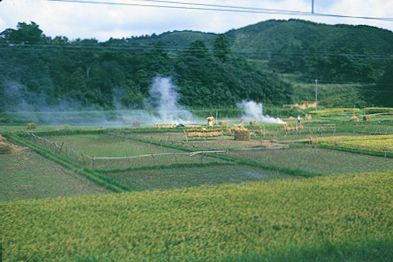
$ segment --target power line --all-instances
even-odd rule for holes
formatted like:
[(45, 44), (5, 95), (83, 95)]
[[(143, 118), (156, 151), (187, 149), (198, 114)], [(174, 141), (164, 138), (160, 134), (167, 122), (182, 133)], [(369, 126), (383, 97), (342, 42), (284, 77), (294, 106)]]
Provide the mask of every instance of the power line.
[(66, 2), (70, 3), (91, 4), (105, 5), (124, 6), (149, 7), (160, 8), (181, 9), (188, 10), (211, 11), (225, 12), (246, 13), (251, 13), (258, 14), (256, 13), (273, 14), (289, 15), (304, 16), (313, 16), (326, 17), (347, 18), (358, 19), (375, 20), (393, 22), (393, 17), (379, 17), (361, 16), (357, 16), (334, 14), (327, 13), (307, 12), (292, 10), (275, 9), (261, 8), (242, 6), (220, 5), (216, 5), (203, 3), (196, 3), (175, 1), (157, 0), (130, 0), (133, 1), (138, 1), (160, 3), (162, 4), (143, 4), (139, 3), (119, 2), (96, 1), (90, 0), (47, 0), (53, 2)]
[[(230, 7), (226, 8), (198, 7), (203, 4), (187, 4), (190, 6), (182, 6), (180, 1), (178, 5), (168, 5), (146, 4), (129, 3), (119, 2), (106, 2), (102, 1), (80, 0), (47, 0), (53, 2), (63, 2), (72, 3), (91, 4), (103, 5), (124, 6), (147, 7), (161, 8), (190, 10), (207, 11), (229, 12), (240, 13), (256, 13), (275, 14), (279, 11), (269, 11), (268, 9), (264, 10), (260, 10), (244, 7), (243, 9)], [(308, 14), (303, 12), (297, 11), (290, 11), (291, 13), (285, 10), (281, 10), (282, 14), (304, 15)], [(206, 6), (208, 5), (203, 5)]]
[(253, 7), (238, 6), (228, 5), (205, 4), (203, 3), (181, 2), (175, 1), (155, 0), (133, 0), (136, 1), (151, 2), (166, 3), (177, 4), (186, 5), (205, 6), (209, 7), (228, 8), (235, 9), (252, 10), (256, 10), (270, 12), (281, 12), (285, 13), (286, 12), (289, 14), (300, 14), (300, 13), (304, 14), (308, 14), (308, 12), (297, 11), (295, 10), (274, 9), (263, 8)]

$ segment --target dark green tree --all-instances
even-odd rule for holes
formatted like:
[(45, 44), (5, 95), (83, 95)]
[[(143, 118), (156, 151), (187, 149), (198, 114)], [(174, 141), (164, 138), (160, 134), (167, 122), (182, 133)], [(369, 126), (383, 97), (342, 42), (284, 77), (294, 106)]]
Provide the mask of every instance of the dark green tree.
[(223, 34), (219, 34), (215, 40), (214, 42), (213, 51), (213, 55), (222, 62), (226, 62), (228, 59), (229, 54), (230, 56), (231, 51), (230, 47), (230, 43), (226, 36)]

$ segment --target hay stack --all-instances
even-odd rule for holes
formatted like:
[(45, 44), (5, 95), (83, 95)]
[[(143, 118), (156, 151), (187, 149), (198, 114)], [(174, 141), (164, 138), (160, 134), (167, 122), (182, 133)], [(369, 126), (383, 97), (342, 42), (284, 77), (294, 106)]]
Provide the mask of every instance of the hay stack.
[(359, 117), (355, 115), (354, 114), (351, 118), (351, 121), (354, 122), (359, 122)]
[(235, 140), (242, 141), (249, 141), (251, 138), (251, 132), (248, 130), (237, 130), (233, 133), (235, 134)]
[(228, 124), (226, 120), (220, 120), (218, 123), (219, 125), (225, 128), (227, 128)]
[(13, 148), (11, 144), (5, 143), (0, 143), (0, 154), (11, 154), (13, 152)]
[(234, 133), (235, 131), (242, 130), (248, 130), (242, 125), (244, 124), (240, 124), (238, 125), (234, 125), (227, 130), (231, 133)]
[(29, 123), (28, 123), (26, 128), (29, 130), (33, 130), (37, 128), (37, 127), (36, 123), (31, 122)]
[(309, 143), (312, 144), (318, 144), (318, 137), (316, 136), (309, 136), (308, 139), (309, 139)]
[(312, 116), (310, 114), (306, 114), (304, 118), (304, 119), (308, 121), (311, 120), (312, 120)]
[(214, 130), (208, 129), (210, 130), (202, 129), (191, 129), (187, 130), (186, 134), (188, 138), (196, 138), (194, 137), (201, 138), (205, 138), (218, 137), (223, 135), (223, 134), (222, 130), (216, 129), (218, 130)]
[(371, 120), (371, 116), (369, 115), (364, 115), (363, 117), (363, 121), (365, 121), (370, 122)]

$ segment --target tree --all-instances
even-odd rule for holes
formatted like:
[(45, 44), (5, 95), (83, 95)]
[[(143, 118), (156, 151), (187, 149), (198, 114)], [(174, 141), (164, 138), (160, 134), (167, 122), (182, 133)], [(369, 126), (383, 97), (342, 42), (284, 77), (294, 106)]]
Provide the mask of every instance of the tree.
[(392, 100), (393, 94), (393, 66), (389, 66), (386, 70), (378, 82), (377, 87), (375, 91), (376, 95), (375, 94), (376, 102), (379, 105), (388, 106), (392, 107), (393, 105), (393, 98)]
[(28, 24), (21, 22), (17, 24), (17, 30), (11, 29), (6, 30), (2, 32), (2, 34), (3, 38), (9, 42), (14, 43), (26, 43), (33, 44), (41, 42), (45, 40), (45, 36), (43, 32), (35, 22), (30, 22), (32, 23)]
[(231, 53), (229, 40), (227, 38), (224, 34), (219, 34), (215, 40), (214, 44), (213, 55), (217, 58), (223, 62), (226, 62), (230, 53)]

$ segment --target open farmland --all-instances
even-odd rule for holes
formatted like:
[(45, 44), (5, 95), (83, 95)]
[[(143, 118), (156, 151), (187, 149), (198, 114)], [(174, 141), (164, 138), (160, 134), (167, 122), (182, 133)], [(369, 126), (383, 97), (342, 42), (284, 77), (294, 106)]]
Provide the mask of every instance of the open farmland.
[[(393, 195), (391, 188), (393, 181), (392, 172), (332, 177), (326, 177), (298, 180), (277, 180), (236, 185), (227, 185), (168, 191), (157, 191), (53, 200), (27, 201), (0, 203), (0, 233), (6, 261), (25, 260), (50, 260), (63, 261), (78, 260), (100, 261), (109, 258), (114, 261), (183, 261), (187, 260), (208, 261), (242, 261), (249, 257), (249, 261), (287, 261), (308, 260), (337, 261), (341, 260), (356, 261), (391, 261), (393, 257), (392, 249), (393, 219), (392, 203)], [(54, 227), (57, 233), (53, 234)]]
[(105, 175), (113, 179), (119, 183), (126, 186), (132, 190), (141, 190), (164, 189), (179, 188), (212, 184), (235, 183), (251, 182), (255, 181), (264, 180), (291, 178), (291, 176), (272, 171), (265, 170), (251, 167), (236, 165), (205, 165), (207, 166), (182, 168), (173, 168), (142, 170), (119, 172), (105, 173)]
[(0, 201), (8, 200), (68, 196), (103, 193), (109, 191), (65, 168), (27, 149), (23, 151), (11, 154), (0, 154)]
[(126, 139), (119, 137), (102, 134), (95, 134), (91, 135), (79, 135), (57, 136), (50, 136), (47, 138), (51, 141), (63, 144), (68, 148), (79, 154), (85, 154), (90, 160), (85, 164), (90, 165), (95, 169), (102, 170), (127, 168), (131, 166), (149, 166), (166, 165), (184, 163), (192, 164), (197, 163), (222, 162), (222, 160), (216, 159), (202, 155), (191, 155), (189, 153), (174, 149)]
[[(186, 138), (184, 128), (168, 129), (147, 128), (101, 129), (87, 128), (47, 129), (25, 132), (9, 127), (6, 138), (33, 150), (24, 152), (31, 155), (31, 161), (9, 160), (12, 155), (1, 155), (9, 173), (2, 178), (2, 192), (9, 194), (0, 205), (0, 216), (3, 223), (0, 227), (1, 239), (5, 261), (29, 260), (79, 261), (150, 261), (389, 261), (393, 259), (391, 190), (392, 180), (393, 158), (366, 154), (360, 151), (344, 152), (341, 146), (326, 146), (337, 141), (359, 145), (372, 142), (377, 151), (391, 140), (391, 135), (381, 135), (389, 132), (389, 119), (379, 126), (373, 122), (352, 123), (346, 120), (327, 120), (327, 124), (319, 118), (304, 123), (305, 129), (285, 132), (282, 126), (245, 126), (253, 132), (250, 141), (237, 141), (227, 130), (223, 136), (204, 138)], [(13, 201), (9, 200), (58, 196), (79, 195), (73, 191), (69, 193), (70, 187), (95, 196), (28, 201)], [(44, 194), (26, 186), (28, 181), (47, 190)], [(108, 190), (126, 193), (97, 195)], [(25, 166), (20, 179), (16, 179), (21, 165)], [(99, 189), (87, 191), (86, 183)]]
[(393, 159), (389, 158), (383, 158), (375, 156), (362, 155), (353, 153), (337, 151), (333, 150), (308, 147), (302, 147), (298, 148), (294, 148), (278, 150), (250, 151), (237, 151), (229, 152), (228, 155), (247, 160), (251, 160), (263, 166), (269, 167), (272, 169), (288, 169), (296, 171), (300, 174), (303, 172), (307, 173), (325, 175), (335, 175), (339, 174), (393, 170)]
[(348, 136), (326, 137), (318, 139), (317, 143), (329, 146), (333, 148), (344, 149), (361, 152), (368, 153), (366, 152), (373, 153), (379, 153), (383, 155), (388, 155), (393, 156), (393, 135), (376, 135), (372, 136)]

